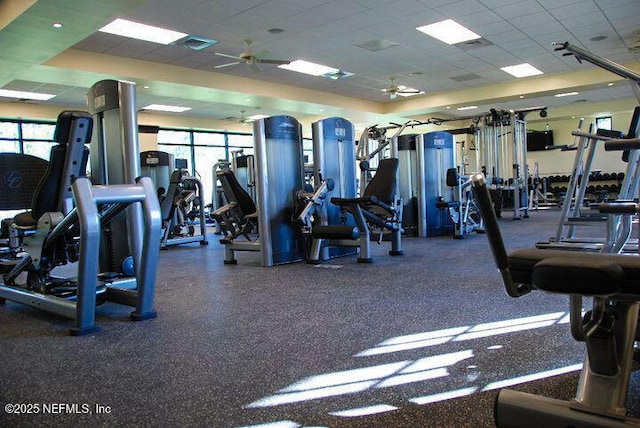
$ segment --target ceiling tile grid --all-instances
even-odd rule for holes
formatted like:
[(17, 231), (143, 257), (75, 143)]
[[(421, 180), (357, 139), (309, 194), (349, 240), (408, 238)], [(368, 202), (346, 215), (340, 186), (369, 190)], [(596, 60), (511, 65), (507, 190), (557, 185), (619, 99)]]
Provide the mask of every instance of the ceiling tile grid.
[[(592, 68), (591, 64), (580, 64), (573, 58), (565, 58), (552, 50), (551, 41), (568, 41), (618, 62), (638, 61), (638, 52), (630, 52), (629, 48), (640, 36), (640, 1), (635, 0), (283, 0), (150, 0), (143, 6), (127, 14), (128, 18), (218, 40), (218, 44), (198, 53), (181, 46), (163, 46), (101, 33), (94, 34), (75, 45), (76, 49), (163, 64), (168, 64), (268, 82), (319, 90), (366, 100), (381, 101), (389, 98), (380, 90), (388, 86), (390, 75), (398, 76), (398, 83), (426, 90), (428, 94), (515, 80), (498, 68), (528, 61), (548, 75)], [(259, 74), (243, 64), (219, 69), (214, 67), (231, 61), (214, 53), (237, 55), (245, 50), (243, 39), (254, 39), (253, 52), (268, 50), (267, 58), (284, 59), (303, 59), (328, 65), (356, 74), (338, 81), (303, 75), (264, 64)], [(479, 34), (491, 45), (475, 48), (446, 45), (415, 30), (416, 26), (438, 21), (445, 18), (453, 18)], [(383, 38), (398, 45), (374, 52), (357, 46)], [(452, 78), (473, 74), (480, 76), (476, 79), (456, 81)], [(271, 35), (266, 32), (271, 28), (283, 28), (283, 34)], [(591, 41), (595, 36), (607, 36), (603, 41)]]

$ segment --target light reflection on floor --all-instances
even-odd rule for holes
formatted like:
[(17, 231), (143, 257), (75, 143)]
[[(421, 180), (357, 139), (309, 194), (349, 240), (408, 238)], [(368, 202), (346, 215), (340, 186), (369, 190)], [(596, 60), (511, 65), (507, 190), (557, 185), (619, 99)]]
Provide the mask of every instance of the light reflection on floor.
[[(376, 388), (384, 388), (419, 382), (426, 382), (449, 377), (451, 367), (464, 361), (470, 362), (475, 356), (472, 348), (461, 351), (440, 354), (412, 360), (407, 360), (311, 376), (284, 388), (272, 395), (257, 400), (245, 406), (245, 408), (265, 408), (349, 394), (359, 393)], [(569, 315), (566, 311), (547, 314), (468, 326), (463, 326), (390, 338), (353, 356), (359, 358), (436, 346), (451, 342), (461, 342), (569, 323)], [(467, 376), (467, 382), (473, 385), (423, 396), (408, 399), (409, 402), (420, 405), (466, 396), (478, 391), (486, 391), (580, 370), (581, 363), (542, 372), (523, 374), (513, 378), (492, 382), (485, 385), (473, 384), (477, 380), (477, 376)], [(373, 403), (368, 406), (349, 409), (340, 409), (330, 412), (330, 415), (348, 418), (394, 411), (398, 407), (384, 403)], [(252, 425), (252, 428), (265, 427), (284, 428), (302, 426), (291, 421), (279, 421), (272, 424)], [(501, 349), (501, 344), (485, 348), (489, 350)], [(467, 368), (479, 369), (476, 364), (467, 364)]]

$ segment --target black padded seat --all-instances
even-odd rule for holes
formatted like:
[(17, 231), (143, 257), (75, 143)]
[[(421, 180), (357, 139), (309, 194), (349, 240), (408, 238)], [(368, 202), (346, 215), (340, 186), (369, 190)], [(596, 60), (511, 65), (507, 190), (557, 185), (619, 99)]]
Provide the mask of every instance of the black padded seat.
[(536, 289), (554, 293), (596, 296), (606, 296), (617, 293), (640, 296), (640, 257), (632, 255), (626, 255), (595, 253), (577, 253), (570, 251), (528, 248), (515, 251), (509, 255), (509, 268), (516, 283), (532, 284)]
[(18, 226), (22, 228), (37, 228), (37, 220), (33, 216), (31, 211), (27, 212), (23, 212), (18, 214), (13, 217), (13, 222)]

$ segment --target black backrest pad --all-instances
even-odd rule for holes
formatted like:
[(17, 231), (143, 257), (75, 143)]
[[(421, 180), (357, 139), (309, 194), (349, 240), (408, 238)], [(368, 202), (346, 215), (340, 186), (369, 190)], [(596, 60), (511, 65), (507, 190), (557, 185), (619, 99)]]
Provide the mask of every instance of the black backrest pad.
[(161, 211), (162, 219), (166, 221), (170, 220), (173, 216), (175, 206), (174, 206), (176, 194), (179, 189), (178, 185), (180, 184), (182, 176), (182, 172), (179, 170), (174, 170), (170, 178), (170, 184), (169, 188), (166, 192), (165, 196), (161, 203)]
[(32, 208), (33, 197), (40, 181), (44, 175), (49, 164), (46, 160), (30, 155), (15, 153), (0, 153), (0, 210), (16, 210)]
[(228, 170), (222, 170), (217, 172), (217, 176), (221, 183), (225, 195), (230, 202), (237, 202), (244, 216), (256, 213), (256, 207), (254, 202), (251, 197), (239, 183), (236, 178), (233, 172)]
[[(61, 144), (67, 144), (71, 136), (73, 123), (75, 119), (82, 118), (92, 118), (87, 112), (79, 111), (63, 111), (58, 115), (54, 136), (55, 141)], [(88, 137), (86, 141), (82, 141), (83, 145), (90, 143), (92, 132), (92, 127), (93, 123), (90, 119), (88, 122), (88, 130), (86, 134)]]
[(63, 174), (65, 157), (66, 157), (66, 146), (62, 145), (55, 145), (50, 152), (50, 159), (48, 167), (33, 196), (32, 207), (32, 216), (37, 221), (44, 213), (57, 211), (59, 190), (62, 183), (61, 178)]
[(392, 206), (396, 190), (396, 175), (399, 163), (397, 158), (389, 158), (387, 159), (382, 159), (379, 163), (376, 173), (365, 189), (363, 196), (374, 196), (381, 201)]
[[(48, 167), (33, 196), (32, 211), (32, 217), (37, 221), (45, 212), (53, 212), (61, 210), (61, 199), (63, 194), (70, 194), (71, 181), (77, 177), (85, 175), (88, 156), (88, 149), (84, 145), (90, 142), (93, 121), (91, 115), (86, 112), (78, 111), (63, 111), (58, 117), (54, 137), (59, 144), (51, 148)], [(75, 128), (76, 123), (79, 127)]]

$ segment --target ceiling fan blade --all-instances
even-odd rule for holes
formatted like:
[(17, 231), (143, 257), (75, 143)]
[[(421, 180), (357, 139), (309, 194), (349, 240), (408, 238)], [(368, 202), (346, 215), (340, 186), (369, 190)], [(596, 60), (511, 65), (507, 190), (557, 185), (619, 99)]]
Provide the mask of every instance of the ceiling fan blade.
[(290, 64), (291, 61), (287, 60), (283, 60), (267, 59), (261, 59), (257, 61), (260, 63), (270, 64), (274, 64), (281, 65)]
[(402, 89), (404, 90), (400, 90), (396, 91), (396, 93), (407, 94), (417, 94), (421, 93), (421, 91), (416, 89)]
[(259, 51), (254, 53), (253, 56), (257, 58), (259, 58), (268, 54), (270, 52), (266, 50), (261, 50)]
[(236, 65), (241, 63), (238, 60), (237, 62), (233, 62), (219, 65), (214, 66), (215, 69), (217, 69), (226, 67)]
[(216, 55), (228, 58), (237, 59), (243, 59), (237, 56), (231, 55), (220, 53), (216, 52), (215, 55)]
[(249, 64), (253, 72), (257, 73), (262, 71), (260, 67), (254, 62)]

